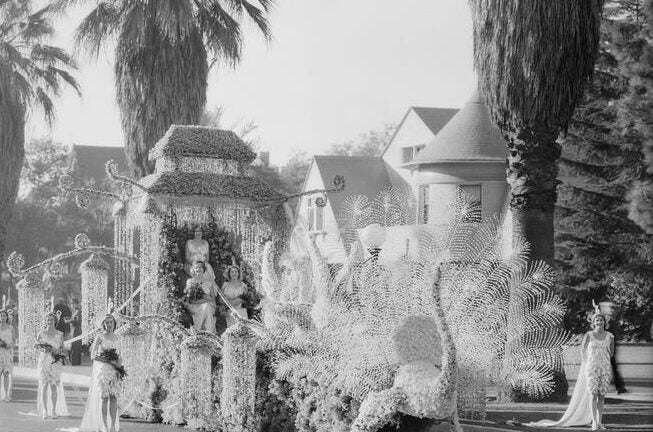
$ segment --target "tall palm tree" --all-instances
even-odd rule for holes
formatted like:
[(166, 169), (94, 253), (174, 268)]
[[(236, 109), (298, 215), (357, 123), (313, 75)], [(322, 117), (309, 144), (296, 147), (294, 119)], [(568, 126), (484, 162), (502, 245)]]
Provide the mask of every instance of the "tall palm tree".
[(246, 14), (267, 38), (271, 37), (266, 16), (272, 4), (272, 0), (259, 0), (255, 3), (247, 0), (107, 0), (52, 0), (48, 8), (53, 11), (60, 11), (77, 4), (92, 3), (95, 7), (81, 22), (76, 33), (76, 42), (93, 55), (97, 55), (106, 41), (118, 39), (115, 51), (115, 73), (117, 101), (120, 109), (128, 163), (134, 175), (139, 178), (153, 172), (153, 164), (148, 159), (148, 151), (172, 124), (198, 124), (206, 101), (207, 76), (210, 66), (217, 61), (224, 61), (234, 66), (241, 58), (242, 36), (239, 19)]
[(75, 63), (65, 51), (45, 43), (53, 33), (52, 27), (42, 12), (31, 14), (30, 1), (0, 0), (0, 257), (4, 251), (7, 229), (18, 190), (20, 174), (22, 168), (24, 156), (25, 126), (28, 115), (33, 108), (40, 108), (48, 121), (52, 121), (54, 113), (53, 97), (59, 94), (63, 85), (69, 85), (79, 93), (78, 84), (68, 71), (75, 68)]
[(557, 184), (557, 163), (562, 147), (556, 142), (559, 132), (567, 127), (577, 104), (582, 97), (585, 84), (592, 73), (598, 49), (600, 22), (603, 0), (554, 1), (550, 0), (469, 0), (474, 26), (474, 63), (479, 76), (479, 86), (492, 117), (505, 134), (508, 150), (507, 180), (510, 187), (510, 207), (512, 211), (514, 234), (523, 236), (530, 242), (532, 258), (554, 265), (553, 232), (553, 215)]
[[(575, 0), (571, 1), (543, 0), (469, 0), (474, 28), (474, 63), (479, 76), (479, 86), (493, 119), (504, 133), (507, 141), (507, 181), (510, 187), (510, 207), (512, 215), (513, 235), (523, 237), (531, 244), (531, 258), (554, 265), (554, 245), (553, 226), (558, 172), (557, 161), (561, 153), (561, 145), (556, 141), (560, 132), (566, 130), (576, 106), (583, 96), (584, 86), (592, 75), (594, 63), (598, 52), (600, 24), (603, 0)], [(554, 391), (547, 400), (566, 400), (568, 386), (562, 368), (554, 376)]]

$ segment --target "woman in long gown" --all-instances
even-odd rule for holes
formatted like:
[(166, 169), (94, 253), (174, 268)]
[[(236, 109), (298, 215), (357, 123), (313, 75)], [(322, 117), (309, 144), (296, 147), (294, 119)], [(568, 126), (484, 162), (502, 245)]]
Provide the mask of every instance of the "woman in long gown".
[(237, 314), (244, 319), (248, 318), (247, 310), (243, 307), (243, 301), (242, 297), (247, 291), (247, 287), (242, 280), (242, 272), (240, 268), (235, 265), (227, 266), (224, 275), (226, 279), (222, 286), (222, 295), (228, 304), (229, 310), (226, 317), (227, 328), (237, 322), (237, 319), (232, 314)]
[(203, 330), (215, 333), (216, 329), (215, 325), (216, 323), (215, 316), (216, 306), (217, 286), (214, 280), (206, 276), (206, 264), (202, 261), (196, 261), (192, 266), (190, 270), (192, 277), (186, 281), (186, 290), (188, 293), (194, 283), (201, 287), (203, 293), (201, 299), (185, 302), (186, 307), (192, 315), (194, 328), (198, 330)]
[(0, 310), (0, 402), (6, 401), (7, 402), (11, 401), (12, 387), (13, 353), (12, 355), (12, 350), (14, 338), (14, 333), (12, 325), (9, 322), (9, 316), (6, 310)]
[[(93, 359), (92, 380), (81, 425), (78, 431), (91, 432), (108, 432), (120, 431), (119, 423), (117, 399), (119, 391), (119, 374), (117, 368), (121, 366), (121, 338), (113, 332), (117, 326), (116, 318), (109, 313), (103, 319), (102, 324), (103, 332), (95, 338), (90, 351), (91, 357)], [(118, 356), (108, 354), (114, 354)]]
[(606, 331), (607, 323), (606, 317), (597, 310), (591, 318), (593, 330), (586, 333), (581, 346), (581, 357), (582, 361), (577, 380), (569, 405), (562, 418), (558, 421), (544, 420), (527, 424), (527, 426), (544, 427), (560, 427), (583, 426), (590, 424), (593, 431), (606, 429), (602, 422), (604, 408), (604, 399), (612, 378), (611, 359), (614, 353), (614, 339), (612, 334)]
[(57, 317), (52, 313), (48, 313), (44, 319), (46, 329), (38, 334), (37, 339), (37, 343), (40, 351), (37, 366), (38, 379), (37, 402), (37, 409), (36, 413), (44, 419), (48, 417), (55, 418), (69, 415), (65, 398), (63, 383), (61, 379), (62, 367), (62, 362), (54, 359), (56, 355), (59, 359), (63, 358), (63, 333), (59, 331), (55, 328)]

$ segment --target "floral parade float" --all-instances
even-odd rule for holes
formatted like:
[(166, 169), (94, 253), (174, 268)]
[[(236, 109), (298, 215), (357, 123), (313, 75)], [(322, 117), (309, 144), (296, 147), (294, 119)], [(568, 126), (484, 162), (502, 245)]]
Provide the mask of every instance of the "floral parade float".
[[(85, 308), (83, 338), (90, 341), (96, 329), (96, 317), (104, 315), (112, 291), (123, 342), (125, 376), (120, 403), (123, 414), (205, 430), (242, 431), (342, 431), (426, 430), (437, 422), (450, 422), (452, 430), (461, 431), (459, 419), (484, 419), (487, 386), (518, 387), (533, 394), (547, 393), (567, 335), (558, 326), (564, 311), (558, 298), (551, 294), (551, 269), (544, 264), (529, 263), (526, 244), (516, 244), (510, 255), (504, 257), (498, 221), (476, 223), (474, 205), (461, 198), (445, 226), (415, 225), (410, 198), (395, 190), (385, 191), (372, 202), (363, 197), (346, 197), (344, 231), (327, 233), (347, 240), (348, 258), (339, 266), (328, 265), (313, 237), (297, 226), (291, 239), (282, 205), (287, 199), (253, 176), (250, 165), (255, 155), (234, 133), (195, 126), (173, 126), (150, 153), (156, 164), (155, 173), (138, 181), (119, 175), (110, 162), (106, 172), (118, 184), (117, 192), (101, 192), (73, 187), (69, 178), (60, 182), (82, 205), (95, 195), (114, 200), (115, 248), (92, 246), (86, 235), (78, 235), (74, 250), (24, 270), (22, 258), (14, 252), (7, 263), (14, 274), (24, 278), (19, 287), (19, 313), (26, 318), (20, 329), (21, 362), (26, 365), (34, 356), (29, 352), (43, 313), (44, 298), (38, 270), (57, 273), (57, 262), (71, 256), (91, 254), (82, 266), (82, 295)], [(191, 327), (193, 318), (186, 308), (189, 294), (184, 288), (190, 263), (200, 256), (206, 263), (208, 276), (221, 286), (224, 269), (236, 266), (247, 289), (242, 298), (249, 316), (241, 316), (223, 333)], [(398, 225), (412, 229), (413, 246), (371, 239)], [(343, 191), (344, 178), (335, 178), (333, 190), (310, 191), (323, 206), (328, 193)], [(110, 265), (100, 255), (113, 259), (114, 287), (108, 287)], [(215, 315), (229, 313), (225, 307)]]

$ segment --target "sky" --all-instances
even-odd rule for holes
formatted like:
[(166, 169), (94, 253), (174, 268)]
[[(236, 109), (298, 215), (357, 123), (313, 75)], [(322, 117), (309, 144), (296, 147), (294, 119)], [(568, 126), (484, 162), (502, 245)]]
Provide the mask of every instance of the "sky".
[[(472, 29), (467, 0), (278, 0), (270, 18), (274, 40), (267, 43), (252, 25), (245, 25), (243, 59), (234, 69), (218, 64), (210, 72), (206, 107), (222, 106), (225, 112), (225, 124), (231, 128), (252, 120), (259, 126), (254, 135), (261, 150), (269, 150), (272, 163), (281, 164), (300, 149), (310, 155), (323, 153), (332, 144), (357, 139), (361, 134), (389, 123), (399, 123), (409, 106), (460, 107), (471, 94), (476, 82), (472, 64)], [(57, 104), (57, 120), (50, 130), (36, 114), (31, 120), (27, 131), (29, 138), (49, 134), (64, 144), (123, 146), (119, 113), (115, 102), (111, 49), (96, 60), (80, 57), (76, 75), (82, 86), (82, 98), (71, 91), (65, 92)], [(71, 49), (72, 30), (84, 14), (77, 10), (57, 23), (57, 43)]]

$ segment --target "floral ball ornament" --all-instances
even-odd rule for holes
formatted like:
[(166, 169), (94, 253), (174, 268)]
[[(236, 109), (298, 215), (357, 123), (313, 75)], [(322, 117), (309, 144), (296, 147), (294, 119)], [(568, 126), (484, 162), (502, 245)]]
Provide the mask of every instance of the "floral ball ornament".
[(74, 182), (72, 176), (65, 174), (66, 175), (62, 175), (59, 179), (59, 187), (62, 189), (68, 189), (72, 187)]
[(57, 279), (62, 277), (64, 273), (64, 267), (61, 263), (57, 262), (54, 262), (48, 266), (47, 271), (48, 275), (53, 279)]
[(75, 249), (83, 249), (88, 247), (91, 245), (91, 241), (87, 235), (82, 233), (75, 235), (74, 243)]
[(25, 260), (23, 255), (15, 252), (12, 252), (9, 256), (6, 263), (9, 270), (13, 275), (17, 275), (21, 273), (21, 271), (25, 264)]

